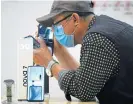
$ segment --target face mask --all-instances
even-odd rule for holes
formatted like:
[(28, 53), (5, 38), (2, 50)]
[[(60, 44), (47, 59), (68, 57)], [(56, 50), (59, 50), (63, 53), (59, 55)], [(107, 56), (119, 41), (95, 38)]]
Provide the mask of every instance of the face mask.
[(75, 46), (74, 43), (74, 35), (73, 35), (75, 31), (70, 35), (65, 34), (64, 31), (63, 26), (61, 25), (57, 26), (54, 26), (54, 33), (55, 37), (60, 44), (67, 47), (74, 47)]

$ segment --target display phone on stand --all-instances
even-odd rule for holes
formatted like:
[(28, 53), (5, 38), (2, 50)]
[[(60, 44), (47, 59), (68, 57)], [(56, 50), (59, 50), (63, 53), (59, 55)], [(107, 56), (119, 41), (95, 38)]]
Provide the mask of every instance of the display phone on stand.
[(44, 101), (44, 96), (45, 88), (44, 90), (45, 82), (45, 76), (44, 67), (38, 66), (29, 66), (27, 70), (28, 75), (28, 79), (27, 94), (27, 100), (30, 102), (40, 102)]

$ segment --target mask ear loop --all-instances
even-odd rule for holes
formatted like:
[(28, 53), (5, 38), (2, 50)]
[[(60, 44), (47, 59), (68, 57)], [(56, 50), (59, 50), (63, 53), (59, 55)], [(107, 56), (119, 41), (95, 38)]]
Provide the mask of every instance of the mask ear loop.
[[(71, 37), (72, 35), (75, 41), (75, 37), (74, 34), (76, 30), (77, 26), (77, 24), (72, 34), (71, 33)], [(75, 42), (73, 40), (74, 43), (73, 44), (75, 45)]]
[[(68, 22), (72, 17), (70, 17), (67, 21), (67, 22), (64, 26), (64, 29), (68, 23)], [(77, 25), (76, 26), (73, 32), (72, 33), (73, 36), (76, 30), (77, 26)]]
[(71, 18), (71, 17), (67, 20), (65, 21), (67, 21), (64, 26), (64, 29), (68, 23), (68, 22)]
[(77, 26), (76, 24), (75, 29), (73, 33), (76, 31)]

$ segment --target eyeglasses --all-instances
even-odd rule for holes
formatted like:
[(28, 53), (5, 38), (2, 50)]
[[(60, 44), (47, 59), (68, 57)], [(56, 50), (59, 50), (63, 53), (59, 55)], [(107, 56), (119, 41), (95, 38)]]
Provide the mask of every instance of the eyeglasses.
[(66, 19), (72, 15), (71, 13), (70, 15), (69, 15), (55, 23), (52, 25), (54, 26), (58, 24)]

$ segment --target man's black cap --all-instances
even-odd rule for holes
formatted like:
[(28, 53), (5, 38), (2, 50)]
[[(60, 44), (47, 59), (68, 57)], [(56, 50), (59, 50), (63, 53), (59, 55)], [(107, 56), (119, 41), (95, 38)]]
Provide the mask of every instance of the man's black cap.
[(50, 13), (41, 17), (36, 19), (39, 23), (47, 27), (51, 27), (53, 23), (53, 18), (58, 15), (64, 12), (81, 12), (86, 13), (93, 12), (93, 4), (92, 2), (88, 0), (84, 1), (74, 0), (76, 1), (67, 0), (69, 1), (59, 0), (55, 0), (52, 5), (52, 7)]

